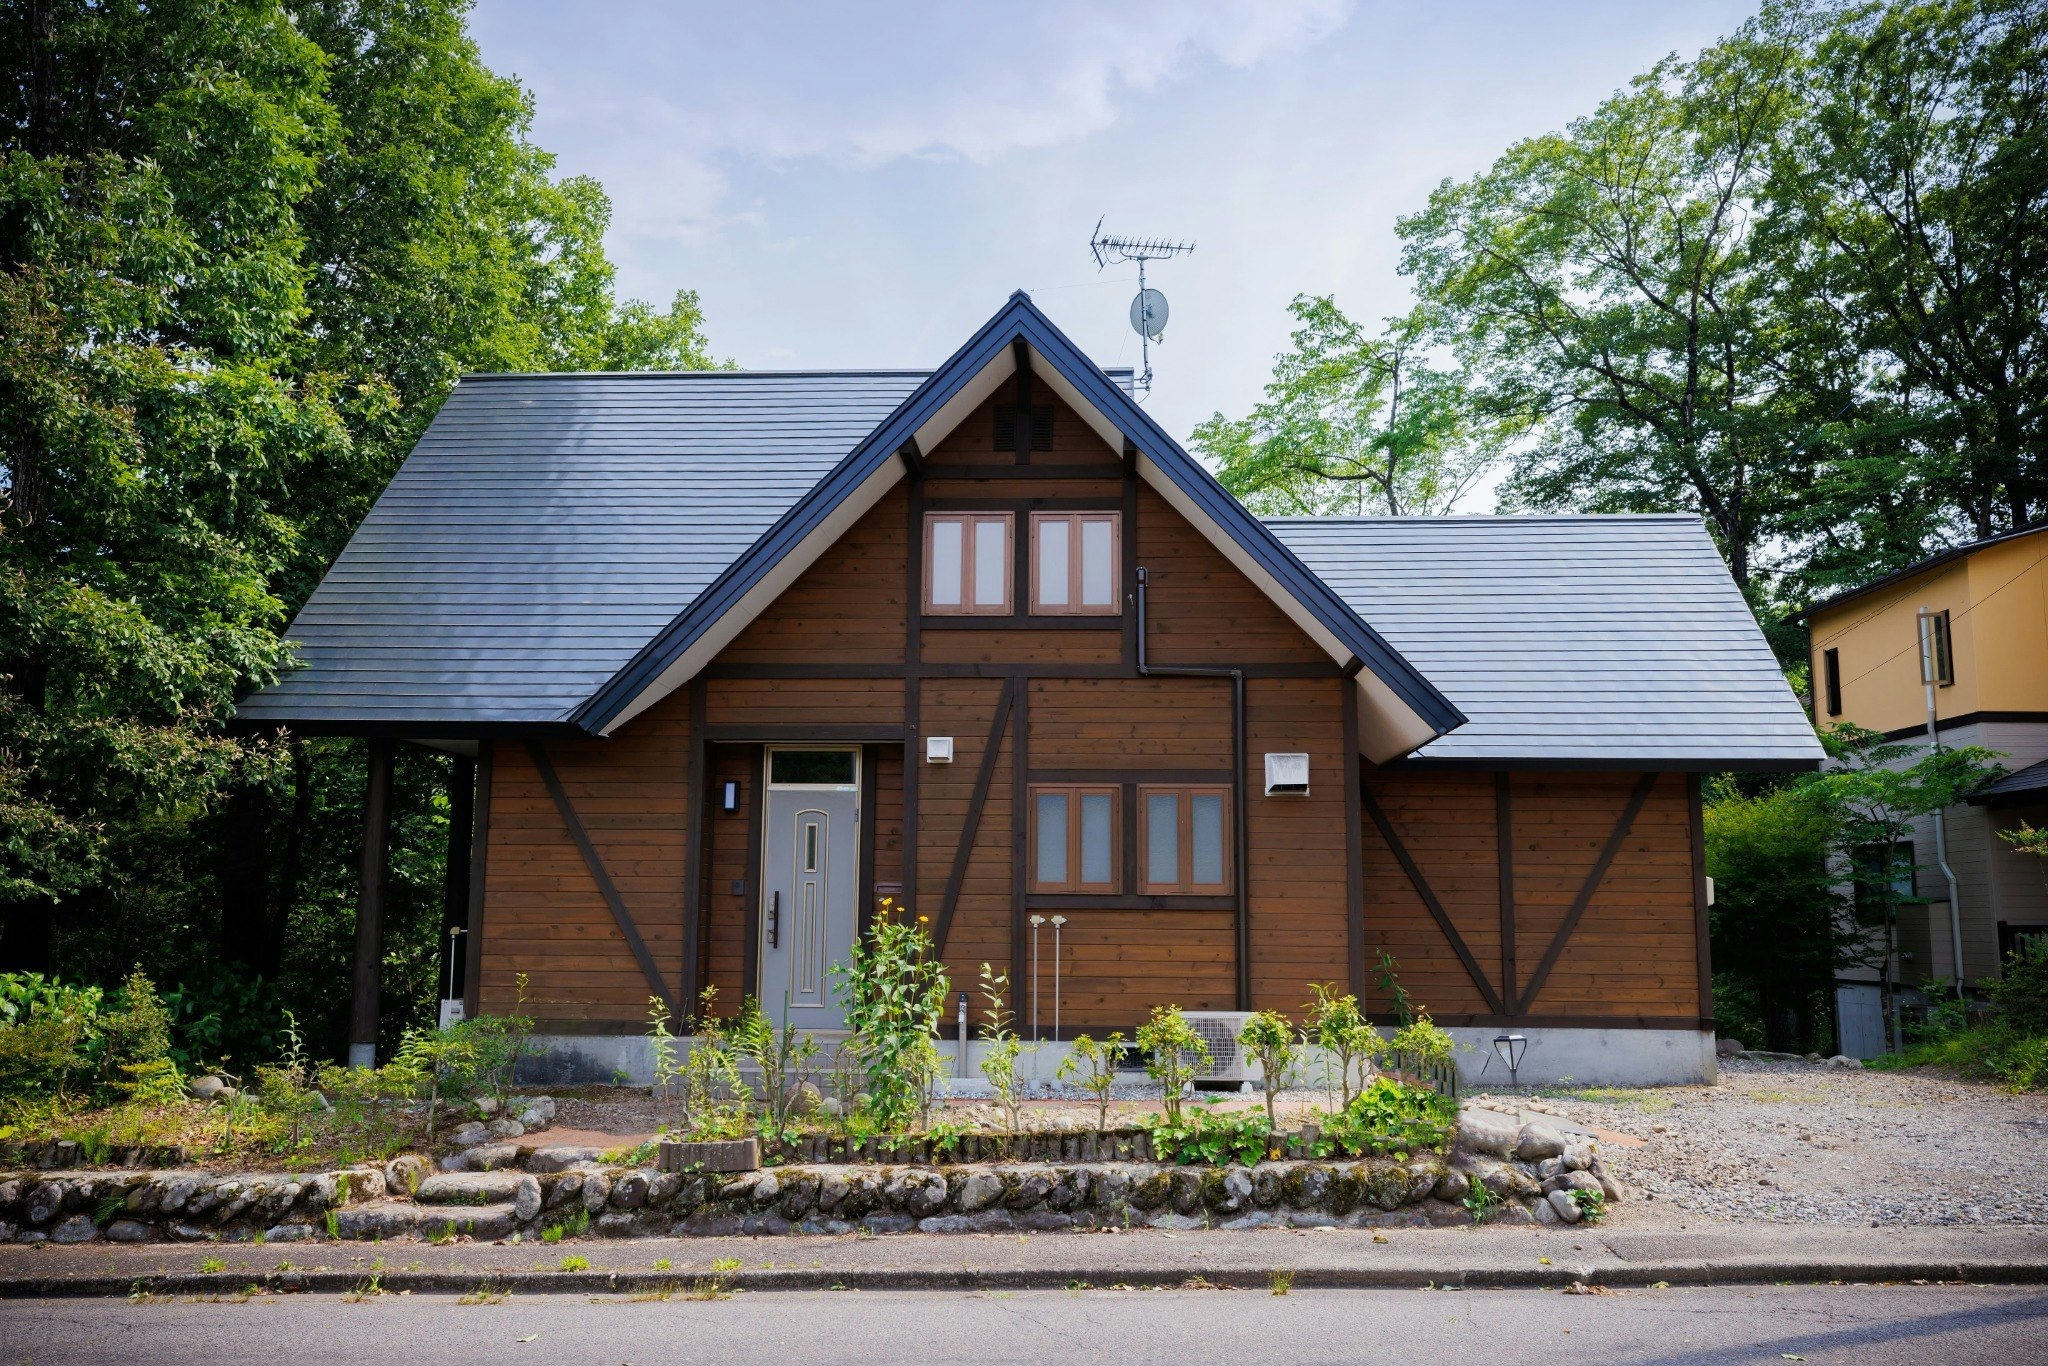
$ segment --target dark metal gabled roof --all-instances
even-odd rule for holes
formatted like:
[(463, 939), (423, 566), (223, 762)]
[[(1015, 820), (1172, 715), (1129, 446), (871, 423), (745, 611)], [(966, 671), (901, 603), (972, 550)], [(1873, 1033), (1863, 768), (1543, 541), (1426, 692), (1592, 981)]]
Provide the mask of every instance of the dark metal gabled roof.
[(2048, 800), (2048, 760), (2043, 760), (2005, 775), (1969, 796), (1966, 800), (1973, 805), (2005, 805), (2019, 802)]
[(1580, 766), (1814, 767), (1823, 755), (1809, 722), (1700, 519), (1685, 515), (1274, 519), (1268, 523), (1307, 565), (1451, 698), (1469, 718), (1467, 725), (1420, 748), (1414, 760), (1488, 764), (1512, 760)]
[(565, 722), (925, 380), (926, 371), (482, 376), (463, 379), (289, 629), (302, 667), (242, 702), (237, 720), (315, 728)]

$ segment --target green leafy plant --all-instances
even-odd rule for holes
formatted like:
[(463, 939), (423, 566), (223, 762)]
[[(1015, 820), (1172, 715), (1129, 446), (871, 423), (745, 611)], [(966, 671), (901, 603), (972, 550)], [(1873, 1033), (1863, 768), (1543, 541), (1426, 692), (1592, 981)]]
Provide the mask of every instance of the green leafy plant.
[(1009, 986), (1007, 975), (993, 972), (990, 964), (985, 962), (980, 965), (981, 993), (985, 1002), (985, 1022), (982, 1027), (983, 1055), (979, 1068), (1004, 1109), (1008, 1131), (1019, 1132), (1020, 1097), (1015, 1065), (1024, 1045), (1012, 1029), (1013, 1015), (1006, 1007), (1005, 996)]
[(1079, 1086), (1094, 1098), (1098, 1110), (1097, 1131), (1107, 1130), (1107, 1112), (1116, 1078), (1117, 1065), (1121, 1061), (1125, 1040), (1121, 1031), (1113, 1031), (1100, 1043), (1088, 1034), (1081, 1034), (1073, 1040), (1068, 1053), (1060, 1062), (1056, 1075)]
[(559, 1269), (564, 1272), (577, 1272), (589, 1270), (591, 1264), (587, 1257), (576, 1254), (571, 1254), (560, 1258)]
[(1579, 1209), (1582, 1221), (1588, 1224), (1595, 1224), (1603, 1219), (1607, 1211), (1606, 1200), (1604, 1191), (1596, 1189), (1573, 1188), (1570, 1192), (1570, 1197)]
[(1384, 1039), (1362, 1015), (1354, 994), (1337, 994), (1332, 983), (1311, 983), (1312, 1000), (1307, 1004), (1307, 1033), (1322, 1051), (1326, 1068), (1334, 1073), (1340, 1108), (1348, 1107), (1359, 1089), (1363, 1086), (1375, 1059), (1384, 1051)]
[(1265, 1112), (1258, 1110), (1224, 1111), (1211, 1102), (1185, 1107), (1179, 1117), (1149, 1116), (1139, 1121), (1150, 1133), (1153, 1146), (1160, 1159), (1184, 1165), (1196, 1164), (1225, 1165), (1234, 1162), (1249, 1166), (1257, 1163), (1265, 1156), (1271, 1128)]
[(850, 1036), (848, 1049), (863, 1072), (868, 1113), (883, 1132), (904, 1133), (915, 1119), (928, 1114), (940, 1061), (936, 1041), (948, 994), (947, 977), (933, 950), (924, 916), (911, 920), (895, 908), (894, 898), (884, 897), (866, 937), (855, 941), (846, 963), (832, 967)]
[(1461, 1202), (1468, 1213), (1474, 1226), (1484, 1224), (1494, 1213), (1501, 1203), (1500, 1199), (1476, 1174), (1470, 1177), (1467, 1193)]
[(1387, 1152), (1404, 1161), (1411, 1152), (1442, 1149), (1449, 1141), (1456, 1125), (1456, 1102), (1425, 1087), (1410, 1086), (1384, 1075), (1363, 1088), (1343, 1110), (1322, 1117), (1319, 1156), (1339, 1152), (1356, 1157)]
[(1380, 989), (1388, 995), (1390, 1011), (1404, 1027), (1413, 1022), (1414, 1010), (1411, 996), (1398, 979), (1399, 963), (1387, 950), (1381, 949), (1376, 956), (1375, 973)]
[(761, 1073), (765, 1130), (778, 1137), (791, 1133), (797, 1105), (809, 1083), (820, 1046), (808, 1032), (790, 1026), (786, 999), (781, 1027), (771, 1023), (754, 997), (746, 997), (732, 1032), (736, 1053), (754, 1063)]
[(1206, 1042), (1194, 1031), (1177, 1005), (1170, 1004), (1154, 1008), (1149, 1020), (1136, 1031), (1136, 1043), (1146, 1053), (1148, 1074), (1162, 1086), (1165, 1120), (1171, 1128), (1181, 1124), (1183, 1092), (1191, 1086), (1194, 1079), (1212, 1066), (1212, 1055)]
[(398, 1067), (410, 1071), (422, 1080), (427, 1090), (427, 1115), (426, 1138), (430, 1142), (434, 1141), (441, 1099), (445, 1090), (462, 1085), (475, 1066), (476, 1056), (473, 1038), (458, 1026), (431, 1030), (415, 1029), (406, 1031), (394, 1063)]
[(1457, 1046), (1453, 1038), (1433, 1023), (1426, 1010), (1417, 1010), (1410, 1021), (1394, 1032), (1386, 1042), (1385, 1054), (1397, 1068), (1418, 1080), (1426, 1080), (1455, 1075), (1453, 1071)]
[(747, 1134), (754, 1095), (742, 1076), (730, 1026), (716, 1012), (717, 987), (708, 985), (700, 996), (700, 1012), (692, 1026), (693, 1038), (677, 1060), (675, 1039), (668, 1031), (668, 1007), (658, 998), (650, 998), (650, 1019), (653, 1035), (656, 1083), (675, 1103), (679, 1117), (676, 1132), (693, 1141), (731, 1140)]
[(1278, 1132), (1276, 1105), (1278, 1092), (1289, 1084), (1300, 1059), (1300, 1044), (1290, 1020), (1278, 1012), (1267, 1010), (1254, 1013), (1245, 1022), (1236, 1041), (1260, 1063), (1264, 1079), (1264, 1097), (1268, 1133)]

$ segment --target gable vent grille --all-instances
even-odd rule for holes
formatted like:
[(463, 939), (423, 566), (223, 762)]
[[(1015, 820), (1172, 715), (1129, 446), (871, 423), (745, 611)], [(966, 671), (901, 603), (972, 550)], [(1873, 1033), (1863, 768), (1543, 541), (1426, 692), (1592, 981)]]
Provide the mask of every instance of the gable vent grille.
[[(1049, 404), (1032, 404), (1029, 413), (1031, 449), (1035, 451), (1051, 451), (1053, 447), (1053, 407)], [(1020, 404), (997, 404), (994, 411), (994, 426), (993, 449), (1000, 451), (1011, 451), (1015, 450), (1017, 417)]]

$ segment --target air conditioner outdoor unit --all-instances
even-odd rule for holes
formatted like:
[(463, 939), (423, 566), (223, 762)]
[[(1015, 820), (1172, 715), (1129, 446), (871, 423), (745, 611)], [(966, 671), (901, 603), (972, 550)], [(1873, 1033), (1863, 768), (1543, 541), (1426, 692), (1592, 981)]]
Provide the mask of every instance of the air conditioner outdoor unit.
[(1208, 1046), (1211, 1062), (1208, 1068), (1195, 1074), (1197, 1083), (1221, 1083), (1240, 1084), (1262, 1080), (1261, 1070), (1247, 1050), (1238, 1043), (1238, 1035), (1251, 1015), (1247, 1012), (1189, 1012), (1184, 1015), (1191, 1028)]

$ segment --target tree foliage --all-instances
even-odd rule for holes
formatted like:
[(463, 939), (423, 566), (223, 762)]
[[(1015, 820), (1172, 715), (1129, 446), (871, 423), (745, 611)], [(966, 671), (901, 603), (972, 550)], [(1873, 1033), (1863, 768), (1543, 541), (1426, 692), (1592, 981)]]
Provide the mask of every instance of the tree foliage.
[[(289, 665), (284, 628), (462, 370), (706, 365), (697, 302), (684, 293), (666, 311), (619, 301), (601, 241), (610, 207), (594, 182), (556, 178), (548, 155), (530, 143), (527, 94), (485, 67), (465, 31), (463, 0), (182, 0), (172, 3), (0, 0), (0, 52), (16, 76), (0, 94), (0, 642), (0, 960), (109, 980), (138, 959), (172, 982), (220, 954), (280, 973), (287, 937), (308, 978), (332, 997), (347, 926), (346, 872), (358, 826), (338, 799), (361, 787), (360, 745), (228, 734), (233, 698)], [(399, 886), (439, 887), (445, 758), (401, 764)], [(224, 922), (221, 905), (242, 897), (270, 921), (253, 937)]]

